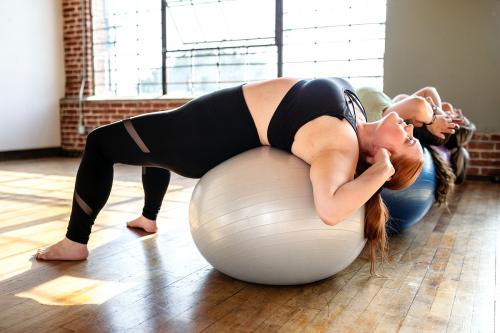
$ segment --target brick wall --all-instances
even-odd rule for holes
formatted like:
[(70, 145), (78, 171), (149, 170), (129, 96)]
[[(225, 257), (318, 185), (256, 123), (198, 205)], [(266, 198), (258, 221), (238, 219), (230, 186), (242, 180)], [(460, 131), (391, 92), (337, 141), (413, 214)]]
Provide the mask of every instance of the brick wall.
[[(65, 62), (66, 70), (66, 97), (62, 99), (60, 104), (62, 148), (64, 152), (72, 155), (81, 153), (84, 147), (86, 135), (79, 135), (77, 130), (78, 114), (78, 101), (75, 97), (78, 93), (80, 87), (82, 62), (81, 57), (82, 45), (80, 0), (63, 0)], [(152, 100), (106, 101), (85, 101), (84, 106), (85, 123), (87, 130), (131, 116), (154, 111), (171, 109), (183, 104), (189, 100), (163, 99)], [(471, 157), (471, 166), (469, 170), (469, 175), (482, 176), (496, 175), (500, 174), (500, 133), (487, 134), (483, 133), (477, 133), (468, 146)], [(91, 40), (92, 42), (91, 1), (85, 0), (85, 27), (87, 39), (87, 83), (84, 93), (86, 97), (94, 94), (94, 87)]]
[[(78, 134), (78, 96), (82, 78), (82, 11), (81, 0), (63, 0), (63, 32), (65, 56), (65, 74), (66, 78), (65, 97), (60, 100), (61, 142), (63, 153), (70, 155), (79, 155), (84, 150), (86, 134), (82, 135)], [(96, 127), (132, 116), (155, 111), (172, 109), (186, 103), (190, 99), (170, 99), (162, 98), (153, 100), (142, 100), (138, 99), (130, 100), (86, 100), (83, 104), (83, 110), (86, 133)], [(85, 23), (84, 28), (86, 39), (86, 74), (87, 78), (84, 93), (85, 97), (92, 96), (94, 92), (92, 33), (92, 0), (85, 0), (83, 5)], [(102, 2), (98, 1), (94, 3), (98, 5)]]
[[(80, 0), (63, 0), (63, 29), (65, 70), (65, 97), (78, 96), (82, 79), (82, 65), (83, 61), (82, 52), (82, 32), (81, 13), (82, 9)], [(86, 68), (87, 78), (84, 93), (86, 97), (94, 94), (93, 82), (92, 47), (91, 3), (91, 0), (84, 0), (84, 17), (85, 23), (84, 28), (86, 39)]]
[[(87, 134), (91, 129), (132, 116), (149, 112), (172, 109), (184, 104), (189, 100), (181, 99), (158, 99), (156, 100), (133, 100), (85, 101), (83, 111)], [(83, 151), (85, 144), (86, 134), (82, 135), (78, 134), (78, 99), (74, 98), (61, 99), (60, 106), (61, 132), (63, 152), (67, 155), (77, 155)]]
[(482, 176), (500, 175), (500, 133), (494, 134), (476, 133), (467, 148), (470, 154), (471, 162), (468, 172), (469, 175)]

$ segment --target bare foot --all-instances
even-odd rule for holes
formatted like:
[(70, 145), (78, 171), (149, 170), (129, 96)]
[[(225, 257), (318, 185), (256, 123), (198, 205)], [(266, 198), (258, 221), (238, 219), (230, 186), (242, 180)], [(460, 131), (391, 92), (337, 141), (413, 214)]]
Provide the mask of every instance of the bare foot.
[(156, 223), (156, 221), (152, 220), (149, 219), (141, 215), (141, 216), (127, 223), (127, 226), (131, 228), (137, 228), (142, 229), (147, 232), (150, 233), (156, 233), (158, 229)]
[(69, 238), (64, 238), (63, 240), (47, 248), (42, 249), (38, 249), (36, 255), (35, 253), (35, 258), (39, 260), (83, 260), (87, 258), (89, 253), (88, 249), (86, 244), (82, 244), (68, 239)]

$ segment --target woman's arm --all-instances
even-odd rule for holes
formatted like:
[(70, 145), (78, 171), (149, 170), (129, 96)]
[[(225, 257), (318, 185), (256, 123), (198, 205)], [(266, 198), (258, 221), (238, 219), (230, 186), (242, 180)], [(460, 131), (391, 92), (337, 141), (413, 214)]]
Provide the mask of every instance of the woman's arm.
[(431, 98), (434, 104), (440, 108), (441, 108), (442, 104), (442, 100), (436, 88), (434, 87), (429, 86), (420, 89), (411, 95), (414, 96), (420, 96), (424, 98), (424, 99)]
[[(425, 119), (429, 109), (429, 103), (423, 103), (430, 98), (432, 102), (432, 105), (436, 105), (438, 108), (442, 108), (442, 101), (440, 95), (435, 87), (428, 86), (418, 90), (411, 95), (403, 94), (398, 95), (392, 99), (392, 100), (396, 106), (394, 110), (390, 111), (396, 111), (402, 117), (405, 119), (417, 120), (416, 126), (420, 126), (426, 121), (420, 119)], [(398, 108), (402, 108), (404, 110), (398, 110)], [(403, 105), (397, 105), (403, 102)], [(407, 108), (413, 108), (413, 110)]]
[(392, 99), (393, 104), (394, 103), (398, 102), (409, 97), (409, 95), (407, 94), (400, 94), (396, 96)]
[(316, 155), (311, 164), (310, 173), (310, 177), (313, 189), (313, 193), (315, 205), (318, 214), (325, 224), (335, 225), (349, 216), (366, 203), (369, 199), (394, 173), (394, 169), (389, 160), (388, 152), (384, 149), (380, 150), (374, 164), (370, 167), (358, 177), (354, 179), (354, 171), (359, 158), (355, 149), (347, 150), (340, 151), (328, 150)]
[(433, 112), (432, 107), (423, 97), (417, 96), (410, 96), (406, 98), (394, 103), (383, 111), (382, 114), (384, 116), (388, 113), (393, 111), (397, 112), (400, 117), (404, 119), (409, 119), (413, 121), (415, 126), (422, 126), (423, 123), (427, 123), (432, 120)]
[[(447, 113), (444, 112), (438, 107), (434, 113), (433, 109), (434, 101), (428, 96), (427, 100), (419, 96), (410, 96), (396, 103), (384, 110), (383, 115), (389, 112), (394, 111), (398, 113), (405, 120), (409, 119), (413, 122), (414, 126), (419, 127), (426, 123), (432, 122), (432, 125), (426, 125), (427, 130), (433, 135), (441, 139), (445, 139), (445, 134), (448, 133), (453, 134), (455, 130), (456, 126), (451, 120)], [(433, 116), (435, 113), (434, 119), (433, 121)], [(420, 138), (418, 134), (416, 136)]]

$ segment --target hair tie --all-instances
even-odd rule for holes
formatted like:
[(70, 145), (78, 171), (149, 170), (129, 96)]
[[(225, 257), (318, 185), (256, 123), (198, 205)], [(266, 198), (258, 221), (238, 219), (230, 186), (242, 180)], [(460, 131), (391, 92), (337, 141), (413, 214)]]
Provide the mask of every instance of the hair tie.
[(426, 126), (431, 125), (435, 122), (436, 118), (436, 115), (438, 108), (436, 105), (432, 104), (431, 107), (433, 111), (433, 116), (431, 122), (427, 123), (424, 123)]
[(423, 123), (427, 126), (431, 125), (435, 122), (436, 118), (436, 115), (434, 112), (431, 122), (427, 123)]

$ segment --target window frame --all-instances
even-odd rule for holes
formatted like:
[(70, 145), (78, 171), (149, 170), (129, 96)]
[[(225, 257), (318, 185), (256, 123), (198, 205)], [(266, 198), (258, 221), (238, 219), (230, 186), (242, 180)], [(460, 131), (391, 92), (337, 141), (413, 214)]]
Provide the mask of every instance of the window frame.
[[(272, 46), (276, 47), (276, 59), (277, 77), (283, 77), (283, 51), (284, 47), (283, 42), (284, 29), (283, 25), (284, 17), (283, 6), (284, 0), (275, 0), (275, 29), (274, 44), (268, 44), (265, 46)], [(168, 96), (168, 81), (167, 54), (169, 51), (167, 48), (167, 7), (168, 9), (167, 0), (160, 0), (161, 4), (161, 82), (158, 83), (161, 87), (163, 96)], [(208, 50), (208, 48), (197, 48), (196, 51)], [(142, 97), (145, 95), (137, 94), (136, 97)], [(249, 47), (243, 45), (240, 47)], [(95, 58), (93, 55), (93, 64)], [(171, 50), (171, 52), (175, 52), (175, 50)], [(119, 97), (119, 94), (114, 96)], [(386, 24), (386, 20), (385, 22), (382, 24)], [(260, 46), (259, 44), (254, 46)]]

